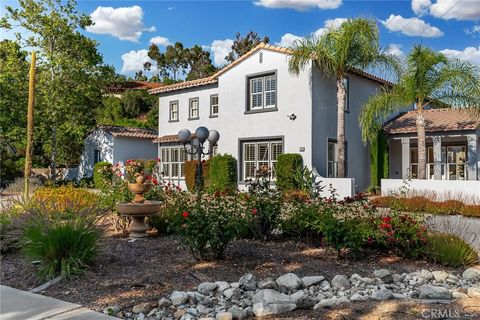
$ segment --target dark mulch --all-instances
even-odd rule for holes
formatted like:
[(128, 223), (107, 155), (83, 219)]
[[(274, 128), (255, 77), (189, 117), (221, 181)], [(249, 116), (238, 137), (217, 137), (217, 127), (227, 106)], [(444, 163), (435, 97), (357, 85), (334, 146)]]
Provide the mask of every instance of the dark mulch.
[[(45, 295), (80, 304), (95, 310), (102, 310), (107, 306), (116, 304), (126, 308), (145, 301), (155, 301), (174, 290), (190, 290), (203, 281), (237, 281), (244, 273), (253, 272), (258, 278), (275, 277), (288, 272), (294, 272), (300, 276), (313, 275), (323, 275), (329, 280), (336, 274), (350, 275), (355, 272), (368, 277), (375, 268), (387, 268), (398, 273), (409, 272), (423, 268), (434, 270), (439, 268), (425, 261), (405, 260), (391, 255), (365, 254), (356, 260), (339, 259), (334, 252), (321, 247), (317, 247), (293, 240), (278, 240), (266, 242), (247, 240), (236, 241), (228, 247), (225, 260), (215, 262), (196, 262), (185, 248), (181, 247), (176, 237), (172, 236), (153, 237), (132, 242), (127, 238), (107, 236), (102, 239), (102, 252), (94, 266), (78, 279), (64, 280), (46, 290)], [(43, 283), (35, 277), (35, 267), (25, 261), (19, 253), (5, 255), (1, 262), (1, 284), (27, 290)]]

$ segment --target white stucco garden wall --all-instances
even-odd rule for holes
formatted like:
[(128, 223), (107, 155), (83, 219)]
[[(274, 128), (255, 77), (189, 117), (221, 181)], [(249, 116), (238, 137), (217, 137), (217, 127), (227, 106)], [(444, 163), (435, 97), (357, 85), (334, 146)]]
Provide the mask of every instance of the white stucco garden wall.
[[(303, 157), (305, 164), (311, 167), (312, 159), (311, 128), (312, 124), (311, 113), (311, 96), (309, 70), (301, 72), (299, 76), (292, 76), (288, 70), (288, 55), (281, 53), (264, 50), (260, 50), (253, 55), (219, 77), (218, 86), (206, 86), (169, 93), (165, 93), (160, 96), (159, 129), (159, 136), (171, 134), (177, 134), (180, 129), (187, 128), (193, 132), (198, 126), (205, 126), (210, 129), (217, 129), (221, 135), (218, 145), (218, 152), (232, 154), (238, 160), (240, 155), (239, 144), (239, 139), (251, 139), (271, 137), (284, 138), (284, 153), (300, 153)], [(246, 76), (270, 71), (276, 71), (277, 77), (277, 103), (278, 111), (249, 114), (245, 114), (246, 106)], [(188, 109), (189, 99), (199, 97), (200, 116), (198, 120), (188, 120)], [(179, 100), (179, 122), (169, 122), (169, 101)], [(219, 114), (217, 118), (210, 118), (210, 94), (219, 94)], [(290, 120), (287, 116), (293, 113), (298, 117), (295, 121)], [(263, 54), (263, 63), (259, 58)], [(305, 151), (299, 152), (302, 147)]]
[(153, 143), (151, 139), (146, 139), (123, 137), (114, 137), (113, 146), (113, 164), (115, 164), (121, 161), (121, 162), (125, 163), (126, 160), (133, 159), (141, 159), (148, 160), (157, 158), (157, 145)]
[(402, 190), (414, 195), (433, 194), (437, 197), (437, 200), (449, 200), (447, 199), (461, 200), (468, 203), (480, 203), (480, 181), (470, 180), (424, 180), (414, 179), (410, 180), (394, 179), (381, 179), (381, 193), (383, 197), (392, 194), (399, 194), (401, 189)]
[(101, 161), (105, 161), (113, 163), (113, 137), (102, 130), (96, 129), (90, 134), (85, 138), (84, 144), (84, 150), (81, 156), (80, 163), (78, 170), (78, 179), (82, 179), (84, 177), (90, 177), (93, 175), (94, 159), (94, 150), (100, 150)]

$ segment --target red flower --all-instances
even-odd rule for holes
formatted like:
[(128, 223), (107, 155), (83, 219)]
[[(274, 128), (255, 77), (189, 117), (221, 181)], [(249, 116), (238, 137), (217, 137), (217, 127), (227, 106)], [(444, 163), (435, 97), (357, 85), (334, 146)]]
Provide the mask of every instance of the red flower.
[(379, 226), (383, 229), (391, 229), (392, 225), (388, 223), (383, 223)]
[(182, 214), (183, 219), (184, 218), (187, 218), (189, 215), (190, 214), (186, 211), (185, 210)]
[(256, 215), (258, 211), (256, 208), (253, 208), (252, 211), (252, 215)]
[(374, 241), (371, 237), (368, 237), (367, 241), (368, 245), (373, 245)]
[(160, 158), (156, 158), (156, 162), (161, 162), (161, 159)]
[(391, 217), (385, 216), (387, 217), (383, 217), (382, 220), (384, 223), (390, 223), (391, 221)]
[(219, 191), (215, 191), (214, 196), (215, 197), (219, 198), (218, 197), (220, 196), (220, 192)]
[(394, 232), (393, 231), (389, 231), (388, 230), (387, 235), (392, 236), (393, 236)]

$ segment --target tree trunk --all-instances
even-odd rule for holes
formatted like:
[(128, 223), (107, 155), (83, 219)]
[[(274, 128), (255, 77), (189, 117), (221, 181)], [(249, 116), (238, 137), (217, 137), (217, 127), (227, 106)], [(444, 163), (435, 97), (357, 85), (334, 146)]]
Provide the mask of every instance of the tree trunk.
[(418, 155), (418, 179), (426, 179), (426, 148), (425, 143), (426, 145), (425, 136), (425, 120), (422, 105), (420, 101), (417, 105), (417, 116), (416, 121), (417, 133)]
[(30, 177), (32, 165), (32, 156), (33, 134), (33, 129), (34, 105), (35, 83), (35, 75), (36, 55), (35, 51), (32, 51), (30, 71), (29, 78), (29, 95), (28, 99), (27, 120), (27, 140), (25, 162), (24, 181), (25, 179), (24, 191), (24, 195), (26, 199), (29, 194), (29, 187)]
[(345, 166), (345, 94), (345, 87), (341, 77), (336, 79), (337, 93), (337, 178), (344, 178), (346, 173)]
[(56, 124), (54, 124), (52, 130), (52, 146), (51, 165), (51, 178), (54, 184), (56, 183), (56, 153), (57, 149), (56, 128)]

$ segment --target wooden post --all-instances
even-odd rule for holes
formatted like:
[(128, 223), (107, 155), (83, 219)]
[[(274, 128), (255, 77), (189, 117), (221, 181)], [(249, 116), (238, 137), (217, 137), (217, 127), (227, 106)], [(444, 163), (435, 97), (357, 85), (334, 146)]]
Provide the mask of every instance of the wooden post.
[(33, 126), (34, 128), (34, 113), (35, 75), (36, 71), (35, 67), (36, 63), (36, 55), (35, 51), (32, 51), (31, 58), (31, 63), (29, 75), (29, 95), (28, 99), (27, 122), (27, 137), (26, 154), (25, 165), (24, 178), (25, 182), (24, 191), (24, 196), (27, 197), (29, 196), (29, 185), (30, 175), (32, 164)]

